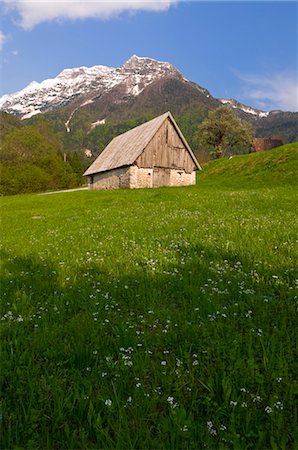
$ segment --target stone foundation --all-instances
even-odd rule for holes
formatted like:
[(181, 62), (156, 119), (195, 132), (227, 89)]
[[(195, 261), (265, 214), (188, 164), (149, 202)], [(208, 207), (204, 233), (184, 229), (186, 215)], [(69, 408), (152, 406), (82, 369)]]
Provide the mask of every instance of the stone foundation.
[[(90, 190), (116, 189), (123, 188), (129, 188), (133, 189), (138, 188), (149, 188), (163, 186), (181, 186), (194, 185), (196, 182), (196, 172), (187, 173), (183, 170), (171, 169), (165, 169), (166, 175), (164, 181), (160, 181), (154, 175), (154, 168), (139, 168), (135, 165), (132, 165), (96, 174), (88, 177), (88, 186)], [(163, 169), (158, 168), (159, 171)]]
[(152, 188), (153, 186), (153, 169), (151, 168), (139, 168), (135, 165), (131, 166), (130, 167), (130, 188)]
[(171, 169), (170, 178), (170, 186), (183, 186), (192, 185), (196, 184), (196, 172), (194, 171), (190, 173), (186, 173), (185, 171), (181, 170), (177, 170)]
[(104, 172), (98, 173), (88, 177), (88, 186), (90, 190), (118, 189), (119, 188), (129, 188), (130, 180), (130, 174), (129, 169), (131, 168), (127, 166), (123, 167)]

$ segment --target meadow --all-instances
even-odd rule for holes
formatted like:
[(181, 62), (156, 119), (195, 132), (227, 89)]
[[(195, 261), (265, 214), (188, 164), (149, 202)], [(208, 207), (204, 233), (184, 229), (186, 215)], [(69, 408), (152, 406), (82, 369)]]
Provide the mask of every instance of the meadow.
[(197, 185), (183, 188), (163, 188), (148, 190), (62, 193), (51, 195), (29, 195), (1, 198), (1, 360), (1, 448), (168, 449), (197, 448), (220, 449), (285, 449), (298, 447), (297, 425), (297, 310), (297, 216), (295, 212), (295, 177), (291, 176), (297, 163), (297, 146), (259, 155), (238, 156), (230, 160), (208, 163), (198, 178)]

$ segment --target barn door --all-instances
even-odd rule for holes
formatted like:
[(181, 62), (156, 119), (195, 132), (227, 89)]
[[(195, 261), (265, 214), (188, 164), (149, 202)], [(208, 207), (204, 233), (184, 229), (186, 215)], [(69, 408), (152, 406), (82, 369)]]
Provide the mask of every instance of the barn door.
[(170, 185), (170, 169), (166, 168), (164, 168), (154, 167), (153, 172), (153, 187), (168, 186)]

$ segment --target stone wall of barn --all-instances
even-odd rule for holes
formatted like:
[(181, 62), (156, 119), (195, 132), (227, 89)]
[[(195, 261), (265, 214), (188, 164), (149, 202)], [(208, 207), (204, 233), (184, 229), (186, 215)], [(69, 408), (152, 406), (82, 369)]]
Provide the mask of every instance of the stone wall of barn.
[(192, 185), (196, 183), (196, 172), (194, 171), (190, 173), (185, 172), (185, 170), (172, 169), (155, 167), (153, 168), (139, 168), (134, 164), (130, 169), (130, 188), (146, 188), (166, 186), (183, 186)]
[(133, 166), (115, 169), (97, 174), (93, 175), (93, 183), (91, 177), (89, 177), (89, 189), (94, 190), (114, 189), (123, 188), (129, 188), (133, 189), (140, 188), (148, 188), (166, 186), (184, 186), (196, 184), (196, 173), (195, 171), (188, 173), (183, 170), (159, 168), (140, 168), (136, 165), (131, 165)]
[(109, 171), (96, 174), (93, 175), (93, 177), (88, 176), (88, 185), (89, 189), (94, 190), (114, 189), (123, 188), (130, 188), (130, 170), (129, 172), (130, 167), (126, 166), (121, 168), (114, 169)]
[(153, 183), (153, 169), (151, 168), (140, 168), (133, 164), (130, 168), (130, 183), (129, 187), (133, 189), (134, 188), (151, 188)]
[(196, 184), (196, 172), (194, 171), (190, 173), (187, 173), (183, 170), (177, 170), (171, 169), (170, 180), (170, 185), (173, 186), (183, 186), (192, 185)]

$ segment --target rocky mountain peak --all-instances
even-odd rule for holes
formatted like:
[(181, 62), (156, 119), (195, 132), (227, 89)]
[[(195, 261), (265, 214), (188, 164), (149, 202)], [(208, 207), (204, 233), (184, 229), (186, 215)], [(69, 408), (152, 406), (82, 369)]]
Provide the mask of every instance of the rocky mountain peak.
[(134, 55), (117, 70), (130, 76), (131, 75), (144, 77), (148, 80), (155, 78), (170, 77), (177, 77), (182, 79), (183, 75), (170, 63), (158, 61), (150, 58), (145, 57), (141, 57)]
[(98, 65), (91, 67), (87, 67), (83, 66), (78, 68), (68, 68), (63, 70), (57, 77), (57, 78), (67, 80), (73, 80), (80, 77), (101, 76), (110, 73), (112, 73), (115, 69), (110, 67), (99, 65)]
[(149, 85), (156, 80), (165, 77), (174, 77), (183, 78), (182, 74), (171, 64), (133, 55), (128, 61), (118, 68), (109, 67), (98, 65), (91, 67), (81, 67), (69, 69), (64, 69), (56, 78), (45, 80), (40, 83), (35, 82), (30, 84), (22, 90), (16, 93), (4, 96), (0, 98), (0, 109), (18, 116), (24, 119), (40, 113), (48, 111), (55, 108), (68, 105), (74, 100), (84, 106), (87, 98), (88, 103), (92, 102), (93, 93), (97, 97), (108, 92), (116, 86), (123, 85), (127, 96), (137, 96)]

